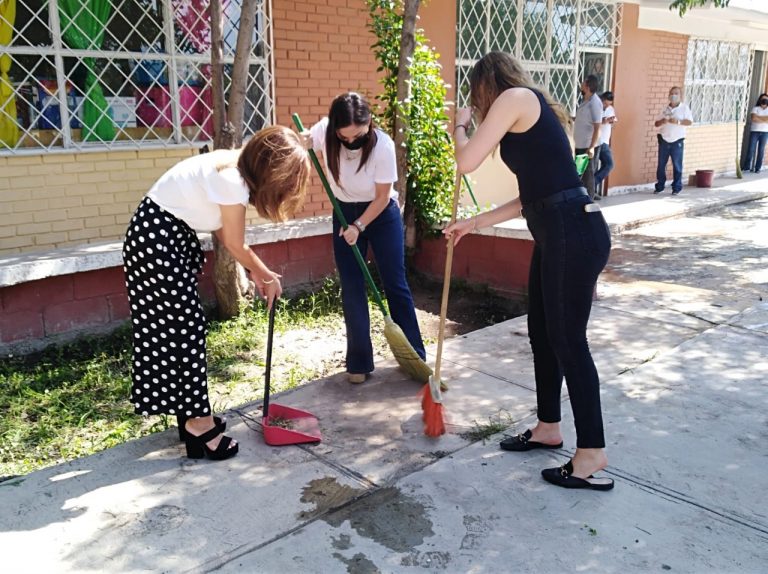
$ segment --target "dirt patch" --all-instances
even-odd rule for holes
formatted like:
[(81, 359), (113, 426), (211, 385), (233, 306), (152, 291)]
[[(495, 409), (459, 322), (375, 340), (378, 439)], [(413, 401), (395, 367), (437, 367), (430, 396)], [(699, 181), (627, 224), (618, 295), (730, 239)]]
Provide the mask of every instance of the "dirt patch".
[(333, 556), (347, 566), (347, 574), (381, 574), (381, 570), (362, 553), (355, 554), (352, 558), (348, 559), (339, 553), (334, 553)]
[(432, 523), (427, 516), (427, 508), (415, 498), (402, 494), (398, 488), (386, 487), (350, 505), (324, 516), (323, 520), (337, 528), (348, 520), (352, 528), (361, 536), (374, 541), (396, 552), (407, 552), (423, 543), (426, 538), (433, 536)]
[(312, 519), (333, 508), (338, 507), (360, 495), (363, 491), (359, 489), (355, 489), (346, 485), (339, 484), (335, 477), (324, 477), (326, 478), (312, 480), (303, 490), (301, 500), (302, 502), (316, 505), (314, 509), (300, 512), (297, 517), (302, 520)]
[[(446, 324), (446, 338), (465, 334), (527, 313), (524, 302), (504, 298), (485, 286), (471, 286), (459, 280), (453, 282), (450, 291)], [(439, 327), (439, 318), (442, 293), (442, 283), (424, 276), (417, 276), (409, 278), (419, 323), (424, 339), (431, 341), (437, 338)]]

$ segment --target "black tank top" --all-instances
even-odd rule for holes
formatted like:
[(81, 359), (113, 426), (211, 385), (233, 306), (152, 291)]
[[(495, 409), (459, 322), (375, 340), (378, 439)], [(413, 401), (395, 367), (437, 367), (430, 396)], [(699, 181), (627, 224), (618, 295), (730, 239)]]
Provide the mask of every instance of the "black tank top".
[(583, 186), (576, 169), (570, 143), (563, 127), (549, 105), (538, 91), (532, 90), (538, 98), (541, 109), (540, 117), (534, 125), (524, 133), (507, 133), (500, 142), (500, 151), (501, 157), (510, 170), (517, 176), (521, 202), (525, 205), (566, 189)]

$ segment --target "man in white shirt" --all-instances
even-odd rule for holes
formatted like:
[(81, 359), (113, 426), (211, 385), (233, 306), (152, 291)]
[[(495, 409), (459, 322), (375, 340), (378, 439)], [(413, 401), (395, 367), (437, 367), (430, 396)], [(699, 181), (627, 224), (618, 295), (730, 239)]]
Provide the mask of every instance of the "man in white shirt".
[(612, 151), (609, 144), (613, 125), (617, 120), (613, 104), (614, 96), (612, 91), (606, 91), (600, 97), (603, 105), (602, 124), (600, 128), (599, 151), (596, 155), (599, 159), (599, 168), (595, 173), (595, 186), (597, 194), (601, 194), (601, 187), (602, 183), (614, 166)]
[(654, 125), (659, 128), (658, 139), (659, 150), (657, 172), (657, 179), (654, 193), (658, 194), (663, 191), (666, 183), (666, 166), (670, 158), (672, 159), (673, 171), (672, 195), (678, 195), (682, 189), (682, 177), (684, 142), (686, 127), (692, 125), (693, 117), (690, 109), (682, 100), (681, 89), (675, 86), (669, 90), (669, 104), (657, 118)]

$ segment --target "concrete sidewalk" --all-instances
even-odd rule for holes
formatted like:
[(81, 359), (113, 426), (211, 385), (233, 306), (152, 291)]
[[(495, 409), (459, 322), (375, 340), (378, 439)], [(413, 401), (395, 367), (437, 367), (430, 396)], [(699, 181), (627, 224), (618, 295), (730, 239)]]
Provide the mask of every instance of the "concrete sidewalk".
[[(422, 436), (419, 385), (405, 379), (392, 363), (380, 365), (369, 383), (352, 387), (339, 375), (282, 394), (277, 402), (313, 411), (320, 419), (325, 440), (318, 446), (271, 448), (262, 442), (255, 403), (230, 414), (231, 434), (241, 442), (241, 453), (223, 464), (185, 459), (175, 429), (0, 484), (0, 544), (4, 569), (10, 572), (426, 572), (765, 572), (768, 561), (768, 503), (765, 498), (768, 432), (768, 304), (760, 300), (768, 285), (768, 201), (759, 201), (704, 217), (673, 220), (636, 230), (616, 239), (613, 259), (599, 288), (590, 328), (590, 341), (601, 377), (611, 476), (617, 487), (608, 493), (566, 491), (547, 484), (539, 477), (539, 469), (565, 463), (575, 446), (570, 408), (564, 395), (565, 448), (554, 452), (504, 453), (497, 448), (498, 437), (473, 443), (463, 434), (501, 414), (515, 421), (509, 432), (520, 432), (535, 420), (535, 385), (524, 316), (446, 342), (443, 378), (452, 386), (445, 399), (450, 418), (449, 434), (435, 441)], [(660, 205), (685, 206), (685, 213), (712, 209), (715, 193), (723, 204), (768, 196), (759, 189), (691, 190), (676, 198), (621, 196), (604, 200), (604, 212), (613, 225), (634, 226), (626, 214), (659, 210), (658, 221), (670, 216)]]

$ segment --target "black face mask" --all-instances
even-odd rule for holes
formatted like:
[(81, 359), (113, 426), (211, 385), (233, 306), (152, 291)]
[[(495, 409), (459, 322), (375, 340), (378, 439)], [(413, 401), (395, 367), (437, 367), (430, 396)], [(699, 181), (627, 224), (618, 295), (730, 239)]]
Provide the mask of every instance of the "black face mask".
[(348, 149), (353, 151), (358, 150), (365, 146), (369, 139), (370, 131), (365, 134), (357, 138), (351, 142), (347, 142), (346, 140), (341, 140), (342, 145)]
[(763, 99), (758, 102), (758, 105), (763, 106), (768, 105), (768, 99)]

